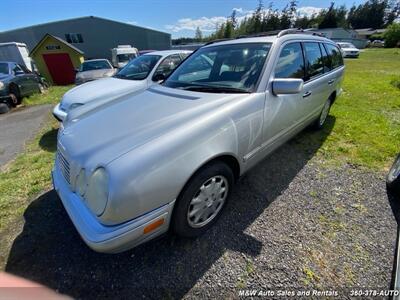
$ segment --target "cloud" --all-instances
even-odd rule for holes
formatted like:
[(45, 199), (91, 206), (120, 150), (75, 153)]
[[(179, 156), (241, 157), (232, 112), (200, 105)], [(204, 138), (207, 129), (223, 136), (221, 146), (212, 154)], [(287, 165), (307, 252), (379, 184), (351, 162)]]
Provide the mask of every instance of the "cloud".
[(313, 15), (313, 14), (317, 14), (323, 10), (324, 8), (308, 6), (304, 6), (306, 7), (301, 7), (297, 8), (297, 15), (301, 16), (301, 17), (305, 16), (309, 17)]
[[(203, 17), (195, 19), (189, 18), (184, 18), (180, 19), (174, 24), (165, 25), (166, 29), (174, 33), (187, 30), (191, 31), (195, 31), (198, 26), (202, 32), (211, 32), (215, 31), (217, 25), (224, 23), (228, 18), (223, 16), (219, 16), (207, 17), (203, 16)], [(308, 6), (304, 7), (297, 7), (297, 14), (300, 16), (310, 16), (315, 13), (319, 13), (323, 8)], [(232, 11), (236, 11), (237, 15), (237, 19), (239, 23), (245, 18), (250, 17), (254, 11), (252, 10), (246, 10), (240, 7), (241, 8), (233, 8)], [(266, 8), (263, 12), (267, 13), (270, 11)]]
[(178, 32), (184, 30), (191, 30), (195, 31), (198, 26), (202, 31), (209, 32), (214, 31), (217, 25), (217, 24), (221, 24), (225, 22), (226, 21), (226, 17), (220, 16), (216, 16), (212, 17), (203, 17), (196, 19), (187, 18), (179, 19), (175, 24), (169, 25), (165, 25), (166, 29), (170, 30), (173, 32)]

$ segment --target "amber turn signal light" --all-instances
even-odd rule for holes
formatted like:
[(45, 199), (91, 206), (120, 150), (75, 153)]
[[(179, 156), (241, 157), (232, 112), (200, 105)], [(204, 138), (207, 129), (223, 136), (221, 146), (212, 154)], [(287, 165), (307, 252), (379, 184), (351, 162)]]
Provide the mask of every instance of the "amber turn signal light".
[(154, 230), (159, 227), (163, 224), (164, 224), (164, 218), (160, 219), (150, 224), (145, 227), (144, 228), (143, 232), (145, 233), (143, 234), (146, 234)]

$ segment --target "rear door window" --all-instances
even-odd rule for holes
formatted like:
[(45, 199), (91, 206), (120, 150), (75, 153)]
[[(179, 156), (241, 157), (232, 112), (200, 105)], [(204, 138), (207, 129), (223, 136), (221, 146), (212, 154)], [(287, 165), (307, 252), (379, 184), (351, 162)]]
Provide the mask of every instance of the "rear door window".
[(334, 69), (343, 65), (343, 59), (340, 50), (335, 46), (331, 44), (325, 43), (324, 44), (325, 48), (327, 52), (329, 61), (330, 63), (330, 69)]
[(298, 42), (295, 43), (291, 43), (284, 46), (281, 51), (277, 64), (275, 68), (275, 78), (297, 78), (304, 79), (304, 59), (301, 44)]
[(322, 43), (319, 44), (322, 55), (322, 59), (323, 63), (324, 73), (329, 72), (331, 69), (332, 71), (332, 65), (330, 59), (330, 58), (327, 53), (325, 48), (324, 47)]
[(317, 42), (306, 42), (303, 44), (304, 48), (306, 60), (306, 80), (308, 80), (321, 74), (323, 74), (324, 65), (323, 64), (323, 60), (322, 56), (321, 51)]

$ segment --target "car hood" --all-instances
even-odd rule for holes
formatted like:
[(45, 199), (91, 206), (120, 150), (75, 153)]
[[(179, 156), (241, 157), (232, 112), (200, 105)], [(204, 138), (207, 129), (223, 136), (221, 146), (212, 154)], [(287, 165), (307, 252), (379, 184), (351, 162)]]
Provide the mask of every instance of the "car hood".
[(72, 89), (65, 93), (61, 102), (61, 107), (67, 110), (71, 104), (76, 103), (86, 104), (92, 101), (99, 100), (103, 101), (110, 100), (123, 95), (127, 93), (147, 88), (147, 84), (146, 80), (142, 80), (138, 81), (121, 79), (115, 78), (105, 78), (83, 84)]
[(166, 133), (187, 125), (191, 122), (208, 114), (216, 112), (217, 108), (238, 97), (245, 97), (249, 95), (229, 94), (215, 94), (184, 91), (160, 86), (155, 86), (143, 92), (129, 94), (110, 102), (104, 103), (101, 108), (85, 110), (84, 107), (75, 109), (73, 117), (66, 123), (63, 131), (59, 137), (59, 141), (70, 157), (75, 160), (84, 162), (89, 165), (105, 165), (122, 155)]
[(113, 69), (99, 69), (97, 70), (93, 70), (81, 72), (77, 73), (76, 75), (77, 79), (78, 77), (82, 79), (92, 79), (101, 78), (107, 76), (112, 76), (115, 72), (115, 70)]
[(0, 73), (0, 80), (6, 80), (11, 79), (12, 76), (8, 74), (4, 74)]

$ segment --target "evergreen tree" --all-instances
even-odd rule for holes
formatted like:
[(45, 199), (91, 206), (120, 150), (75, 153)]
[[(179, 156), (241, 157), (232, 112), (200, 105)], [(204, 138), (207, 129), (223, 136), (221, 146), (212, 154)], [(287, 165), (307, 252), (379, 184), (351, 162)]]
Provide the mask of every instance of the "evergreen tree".
[(195, 40), (199, 42), (202, 41), (203, 37), (202, 31), (201, 31), (199, 27), (196, 28), (195, 36)]

